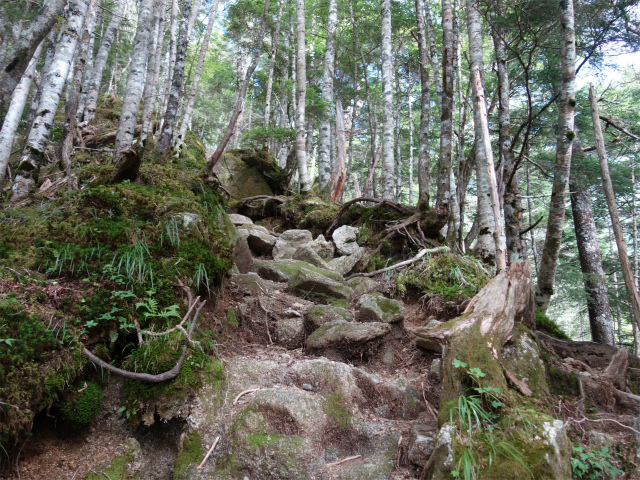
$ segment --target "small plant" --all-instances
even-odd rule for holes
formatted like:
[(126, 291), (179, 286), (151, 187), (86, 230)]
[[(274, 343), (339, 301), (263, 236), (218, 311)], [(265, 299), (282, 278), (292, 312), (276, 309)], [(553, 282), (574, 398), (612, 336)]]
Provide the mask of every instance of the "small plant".
[(609, 453), (609, 448), (605, 446), (601, 449), (588, 451), (581, 446), (573, 446), (574, 455), (571, 459), (572, 472), (574, 477), (582, 479), (615, 478), (620, 474), (624, 473), (623, 471), (614, 467), (612, 463), (614, 460), (613, 456)]
[(211, 295), (210, 284), (209, 278), (207, 272), (205, 265), (203, 263), (199, 263), (197, 269), (196, 274), (194, 279), (194, 283), (197, 289), (200, 289), (201, 286), (206, 287), (209, 296)]
[(136, 309), (142, 308), (146, 310), (142, 313), (146, 321), (152, 318), (157, 318), (168, 319), (171, 317), (175, 317), (180, 318), (180, 314), (178, 312), (178, 305), (176, 304), (172, 305), (161, 310), (159, 309), (158, 302), (153, 297), (156, 291), (152, 290), (146, 291), (147, 297), (141, 302), (136, 303)]
[(524, 461), (522, 455), (513, 445), (494, 434), (495, 424), (499, 416), (497, 412), (504, 405), (498, 396), (501, 392), (501, 389), (489, 386), (482, 386), (481, 381), (487, 375), (480, 369), (475, 367), (469, 368), (467, 364), (457, 359), (453, 359), (454, 368), (463, 368), (474, 385), (468, 390), (472, 393), (458, 397), (458, 403), (450, 412), (450, 423), (460, 426), (466, 437), (459, 438), (463, 446), (462, 451), (455, 470), (451, 471), (453, 478), (463, 478), (467, 480), (477, 480), (477, 469), (481, 460), (477, 458), (478, 449), (482, 448), (488, 451), (489, 456), (488, 461), (490, 467), (493, 463), (494, 459), (500, 456), (510, 457), (519, 463), (531, 474), (531, 471)]

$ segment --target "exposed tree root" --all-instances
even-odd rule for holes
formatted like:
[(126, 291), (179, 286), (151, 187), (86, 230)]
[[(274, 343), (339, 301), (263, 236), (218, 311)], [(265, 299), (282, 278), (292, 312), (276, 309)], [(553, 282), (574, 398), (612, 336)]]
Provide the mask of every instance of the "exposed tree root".
[[(188, 301), (188, 308), (187, 312), (179, 324), (163, 332), (155, 332), (152, 330), (147, 330), (141, 331), (137, 321), (135, 324), (139, 341), (142, 345), (145, 336), (162, 336), (178, 330), (182, 333), (190, 344), (195, 345), (191, 338), (199, 315), (206, 301), (200, 301), (200, 297), (193, 298), (190, 289), (184, 285), (180, 280), (177, 284), (185, 291)], [(150, 382), (157, 383), (177, 377), (188, 352), (187, 346), (184, 344), (181, 356), (175, 365), (170, 370), (156, 375), (144, 373), (133, 372), (121, 369), (113, 366), (96, 356), (85, 347), (83, 347), (83, 354), (100, 367), (125, 378)], [(185, 329), (184, 325), (188, 320), (188, 327)]]
[(357, 203), (376, 203), (381, 206), (387, 206), (405, 215), (413, 215), (415, 211), (414, 209), (401, 204), (396, 203), (385, 200), (369, 197), (359, 197), (343, 204), (336, 214), (333, 222), (326, 231), (327, 235), (330, 235), (339, 222), (341, 216), (353, 205)]

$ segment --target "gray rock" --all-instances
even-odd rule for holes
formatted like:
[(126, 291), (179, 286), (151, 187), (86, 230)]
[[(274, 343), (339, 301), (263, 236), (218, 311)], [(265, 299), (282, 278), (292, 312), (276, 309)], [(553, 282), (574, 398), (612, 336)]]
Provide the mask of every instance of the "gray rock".
[[(636, 459), (640, 460), (640, 434), (638, 433), (634, 433), (636, 444)], [(631, 427), (638, 431), (640, 431), (640, 417), (637, 417), (631, 421)]]
[(358, 301), (358, 312), (356, 315), (356, 321), (361, 322), (378, 322), (393, 323), (403, 320), (404, 316), (404, 308), (401, 303), (395, 300), (389, 299), (377, 293), (375, 294), (366, 294), (361, 296)]
[(305, 319), (308, 331), (314, 331), (321, 326), (332, 321), (340, 320), (345, 321), (353, 321), (353, 315), (347, 310), (341, 307), (328, 305), (316, 305), (307, 312)]
[(328, 261), (334, 257), (335, 247), (333, 243), (329, 241), (327, 241), (323, 235), (319, 235), (310, 245), (314, 250), (323, 260)]
[(378, 286), (378, 282), (370, 278), (366, 277), (356, 277), (350, 279), (346, 281), (347, 285), (353, 289), (355, 294), (361, 294), (369, 290)]
[(416, 337), (416, 345), (421, 348), (426, 350), (438, 353), (443, 353), (443, 347), (441, 343), (433, 339), (427, 339), (419, 337)]
[(363, 257), (365, 254), (365, 249), (362, 247), (356, 247), (356, 248), (353, 254), (339, 257), (330, 260), (328, 264), (328, 268), (341, 274), (346, 275), (354, 271), (354, 268)]
[(253, 222), (250, 218), (243, 215), (237, 214), (229, 214), (229, 217), (231, 221), (232, 221), (234, 225), (239, 226), (247, 224), (253, 224)]
[(426, 425), (417, 425), (412, 428), (409, 443), (408, 458), (410, 462), (420, 467), (424, 467), (426, 464), (433, 451), (436, 433), (432, 426)]
[(291, 318), (286, 318), (279, 320), (276, 324), (276, 336), (278, 344), (290, 348), (297, 348), (303, 345), (304, 337), (304, 323), (302, 319), (297, 317), (293, 317)]
[(322, 268), (329, 269), (329, 267), (325, 261), (320, 257), (312, 247), (310, 243), (297, 248), (293, 254), (291, 259), (304, 261), (318, 267)]
[(170, 218), (170, 222), (174, 222), (180, 230), (179, 234), (181, 238), (192, 238), (200, 240), (204, 239), (202, 232), (203, 224), (203, 218), (201, 215), (189, 212), (182, 212), (174, 215)]
[(359, 247), (357, 243), (357, 239), (359, 235), (359, 231), (357, 228), (346, 225), (340, 227), (333, 232), (332, 237), (336, 247), (336, 251), (341, 255), (350, 255), (356, 252)]
[(344, 282), (342, 275), (332, 271), (316, 267), (306, 262), (292, 259), (282, 259), (269, 262), (264, 262), (259, 264), (257, 268), (257, 272), (262, 278), (278, 282), (288, 282), (300, 269), (305, 268), (328, 278), (337, 282)]
[(232, 274), (231, 281), (237, 284), (254, 293), (265, 292), (267, 291), (267, 287), (265, 281), (257, 274), (253, 272), (251, 272), (244, 274)]
[(288, 230), (281, 234), (274, 247), (273, 252), (274, 259), (291, 258), (293, 254), (300, 246), (308, 244), (312, 242), (312, 235), (310, 231), (306, 230)]
[(259, 255), (271, 255), (274, 245), (276, 244), (277, 238), (269, 233), (263, 226), (259, 228), (243, 229), (238, 230), (241, 235), (246, 237), (250, 250)]
[(425, 327), (426, 328), (434, 328), (442, 324), (444, 322), (439, 321), (433, 317), (429, 317), (428, 322)]
[(339, 396), (348, 405), (364, 401), (363, 393), (358, 387), (353, 373), (353, 369), (346, 364), (341, 362), (330, 361), (324, 358), (308, 360), (295, 363), (291, 366), (287, 374), (287, 379), (296, 385), (304, 384), (313, 385), (314, 391), (326, 397), (331, 396)]
[(315, 296), (327, 296), (339, 299), (349, 299), (354, 291), (343, 283), (332, 279), (317, 271), (312, 270), (308, 268), (300, 268), (289, 281), (288, 285), (292, 290), (296, 291), (309, 293)]
[(246, 238), (238, 233), (233, 250), (234, 262), (239, 272), (243, 274), (250, 272), (253, 266), (254, 260), (247, 242)]
[(305, 383), (306, 384), (302, 384), (302, 389), (309, 391), (313, 391), (313, 386)]
[(368, 342), (382, 337), (391, 331), (391, 327), (385, 323), (353, 323), (338, 320), (326, 324), (319, 328), (310, 335), (307, 340), (307, 347), (311, 349), (322, 349), (341, 346), (354, 346)]

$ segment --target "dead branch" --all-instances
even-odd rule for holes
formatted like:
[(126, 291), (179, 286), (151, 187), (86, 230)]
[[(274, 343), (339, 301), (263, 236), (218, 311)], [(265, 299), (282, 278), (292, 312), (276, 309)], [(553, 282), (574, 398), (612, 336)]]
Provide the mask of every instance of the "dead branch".
[(240, 398), (245, 395), (251, 393), (261, 390), (261, 388), (253, 388), (255, 389), (250, 389), (243, 391), (239, 394), (237, 396), (234, 400), (232, 404), (232, 405), (236, 405)]
[(358, 459), (362, 457), (362, 455), (356, 455), (354, 456), (348, 457), (336, 462), (329, 463), (325, 465), (326, 467), (335, 466), (354, 460)]
[(353, 274), (345, 278), (347, 280), (357, 277), (372, 277), (385, 272), (407, 266), (418, 261), (428, 253), (431, 254), (443, 252), (449, 252), (450, 248), (446, 246), (442, 246), (431, 249), (423, 249), (413, 258), (373, 272), (365, 273), (359, 273)]
[(197, 470), (201, 470), (212, 453), (218, 443), (220, 439), (220, 436), (217, 436), (215, 440), (204, 458), (201, 463), (197, 468)]
[(404, 205), (385, 200), (368, 197), (359, 197), (343, 204), (336, 214), (332, 223), (326, 231), (326, 234), (329, 235), (335, 227), (343, 213), (350, 208), (353, 204), (362, 202), (375, 203), (381, 206), (386, 206), (406, 215), (414, 215), (415, 210)]

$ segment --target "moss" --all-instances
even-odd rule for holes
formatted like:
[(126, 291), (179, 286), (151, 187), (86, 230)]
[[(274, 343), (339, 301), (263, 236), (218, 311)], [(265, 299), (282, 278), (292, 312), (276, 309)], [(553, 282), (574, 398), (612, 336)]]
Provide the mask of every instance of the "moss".
[(336, 393), (326, 397), (325, 403), (323, 407), (325, 414), (335, 421), (342, 429), (348, 429), (351, 425), (353, 420), (353, 416), (345, 402), (344, 393)]
[(176, 458), (174, 469), (174, 480), (178, 480), (189, 477), (185, 475), (189, 466), (195, 464), (199, 464), (203, 455), (202, 441), (200, 436), (197, 431), (193, 431), (184, 437), (181, 449)]
[(232, 307), (227, 307), (225, 311), (226, 311), (226, 316), (227, 322), (235, 327), (238, 327), (238, 321), (236, 313), (234, 308)]
[(130, 470), (130, 466), (134, 463), (136, 456), (140, 449), (138, 442), (132, 439), (126, 446), (127, 450), (125, 453), (111, 460), (107, 465), (96, 468), (84, 477), (85, 480), (103, 480), (107, 478), (114, 480), (134, 480), (140, 478), (139, 472), (134, 472)]
[(99, 385), (93, 382), (85, 382), (84, 386), (71, 396), (63, 401), (60, 406), (61, 418), (74, 428), (81, 428), (88, 424), (100, 410), (103, 399), (102, 390)]
[(453, 301), (457, 303), (472, 297), (489, 281), (489, 277), (479, 261), (466, 256), (450, 253), (428, 257), (406, 269), (398, 276), (397, 285), (399, 291), (404, 292), (411, 288), (416, 289), (423, 295), (433, 298), (438, 298), (444, 301)]
[(536, 308), (536, 328), (551, 336), (552, 337), (565, 340), (571, 340), (571, 338), (558, 326), (556, 322), (552, 320), (548, 317), (540, 310)]

